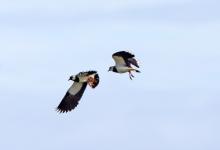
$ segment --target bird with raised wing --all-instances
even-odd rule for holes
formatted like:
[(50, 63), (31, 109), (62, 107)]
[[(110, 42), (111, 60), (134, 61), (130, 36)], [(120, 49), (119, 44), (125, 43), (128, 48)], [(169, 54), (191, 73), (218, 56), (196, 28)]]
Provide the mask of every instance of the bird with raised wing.
[(113, 58), (115, 62), (115, 66), (111, 66), (109, 69), (109, 71), (112, 71), (116, 73), (124, 73), (128, 72), (129, 74), (129, 79), (130, 77), (131, 81), (134, 76), (132, 73), (132, 71), (134, 71), (140, 73), (140, 71), (132, 67), (132, 65), (138, 68), (139, 68), (139, 65), (136, 59), (135, 60), (135, 55), (129, 52), (124, 51), (120, 51), (115, 53), (112, 55), (112, 59)]
[(76, 75), (70, 76), (69, 80), (75, 81), (66, 93), (64, 97), (57, 108), (57, 111), (61, 113), (67, 112), (73, 110), (78, 104), (87, 86), (87, 83), (91, 88), (95, 88), (99, 83), (99, 76), (97, 72), (98, 71), (89, 71), (85, 72), (81, 72)]

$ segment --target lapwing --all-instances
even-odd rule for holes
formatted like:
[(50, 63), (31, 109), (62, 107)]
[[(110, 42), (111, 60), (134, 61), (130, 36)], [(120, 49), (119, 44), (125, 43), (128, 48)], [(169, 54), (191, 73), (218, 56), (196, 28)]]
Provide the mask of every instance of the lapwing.
[(62, 100), (57, 108), (57, 111), (61, 113), (67, 112), (73, 110), (78, 104), (87, 86), (87, 83), (91, 88), (95, 88), (99, 83), (99, 76), (97, 72), (98, 71), (89, 71), (85, 72), (81, 72), (76, 75), (74, 75), (70, 76), (69, 80), (75, 81), (66, 93)]
[(132, 71), (134, 71), (140, 73), (140, 71), (132, 67), (131, 65), (133, 65), (138, 68), (139, 68), (139, 66), (137, 60), (133, 57), (135, 57), (135, 55), (130, 53), (131, 52), (122, 51), (120, 51), (115, 53), (112, 55), (112, 59), (113, 58), (115, 62), (115, 66), (111, 66), (109, 69), (109, 71), (112, 71), (116, 73), (124, 73), (128, 72), (129, 74), (129, 79), (130, 77), (131, 81), (134, 76), (132, 73)]

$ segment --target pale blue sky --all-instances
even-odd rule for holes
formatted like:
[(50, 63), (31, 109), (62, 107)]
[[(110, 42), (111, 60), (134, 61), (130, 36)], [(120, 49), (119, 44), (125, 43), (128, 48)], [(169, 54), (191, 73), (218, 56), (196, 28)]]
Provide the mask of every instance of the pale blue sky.
[[(9, 1), (0, 1), (0, 86), (0, 114), (1, 119), (0, 138), (0, 147), (5, 150), (46, 150), (50, 149), (57, 150), (65, 149), (88, 150), (158, 150), (220, 150), (220, 144), (220, 68), (220, 46), (219, 42), (220, 36), (220, 2), (216, 0), (134, 0), (113, 0), (109, 2), (98, 0), (89, 1), (85, 0), (80, 1), (70, 0), (57, 1), (47, 0), (30, 1), (26, 0)], [(95, 90), (88, 88), (76, 110), (67, 114), (57, 114), (55, 109), (72, 83), (67, 81), (70, 75), (89, 69), (94, 69), (98, 71), (102, 82)], [(111, 54), (119, 50), (129, 50), (135, 53), (141, 64), (141, 74), (135, 74), (135, 79), (130, 81), (127, 74), (121, 75), (107, 72), (109, 66), (114, 64)]]

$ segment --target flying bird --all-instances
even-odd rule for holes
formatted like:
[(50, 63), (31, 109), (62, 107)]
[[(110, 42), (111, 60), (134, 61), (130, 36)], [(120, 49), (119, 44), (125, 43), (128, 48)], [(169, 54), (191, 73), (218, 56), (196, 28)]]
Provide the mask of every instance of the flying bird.
[(138, 68), (139, 68), (139, 67), (137, 60), (133, 57), (135, 57), (135, 55), (130, 53), (131, 52), (122, 51), (120, 51), (115, 53), (112, 55), (112, 59), (113, 58), (115, 62), (115, 66), (111, 66), (109, 69), (109, 71), (112, 71), (118, 73), (124, 73), (128, 72), (129, 73), (129, 77), (132, 81), (132, 78), (135, 76), (132, 74), (132, 70), (133, 71), (140, 73), (140, 71), (132, 67), (132, 65)]
[(57, 108), (57, 111), (61, 113), (67, 112), (73, 110), (78, 104), (87, 86), (87, 83), (91, 88), (95, 88), (99, 83), (99, 76), (97, 72), (98, 71), (89, 71), (85, 72), (81, 72), (76, 75), (74, 75), (70, 76), (69, 80), (75, 81), (66, 93), (62, 100)]

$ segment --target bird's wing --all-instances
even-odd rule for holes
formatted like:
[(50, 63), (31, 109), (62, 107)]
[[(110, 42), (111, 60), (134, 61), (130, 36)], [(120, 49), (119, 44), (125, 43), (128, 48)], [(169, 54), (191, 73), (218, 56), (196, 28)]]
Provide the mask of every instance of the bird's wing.
[(77, 76), (82, 77), (83, 77), (90, 75), (98, 73), (96, 72), (98, 71), (91, 70), (90, 71), (86, 71), (78, 73)]
[(135, 57), (135, 55), (130, 53), (131, 52), (122, 51), (121, 51), (114, 53), (113, 56), (118, 56), (123, 57), (126, 61), (126, 59)]
[(99, 80), (99, 76), (96, 72), (95, 74), (89, 76), (93, 78), (93, 81), (91, 85), (92, 88), (96, 88), (98, 86), (100, 79)]
[(117, 64), (120, 65), (125, 65), (130, 66), (130, 62), (127, 60), (130, 59), (136, 56), (128, 52), (124, 51), (120, 51), (115, 53), (112, 55), (112, 56), (116, 63), (117, 66)]
[(131, 64), (137, 67), (138, 69), (139, 67), (138, 61), (134, 58), (129, 58), (127, 62), (127, 64), (128, 62), (130, 67), (130, 63)]
[(78, 73), (77, 75), (78, 77), (80, 82), (87, 82), (88, 78), (93, 75), (97, 74), (97, 71), (91, 70), (92, 71), (87, 71)]
[(123, 57), (115, 55), (112, 55), (113, 60), (114, 59), (116, 66), (121, 65), (126, 65), (126, 63), (124, 59), (123, 58)]
[(73, 110), (78, 104), (78, 103), (80, 100), (87, 86), (87, 85), (86, 81), (85, 83), (74, 82), (72, 86), (71, 86), (62, 100), (57, 108), (57, 110), (61, 113), (67, 112)]

